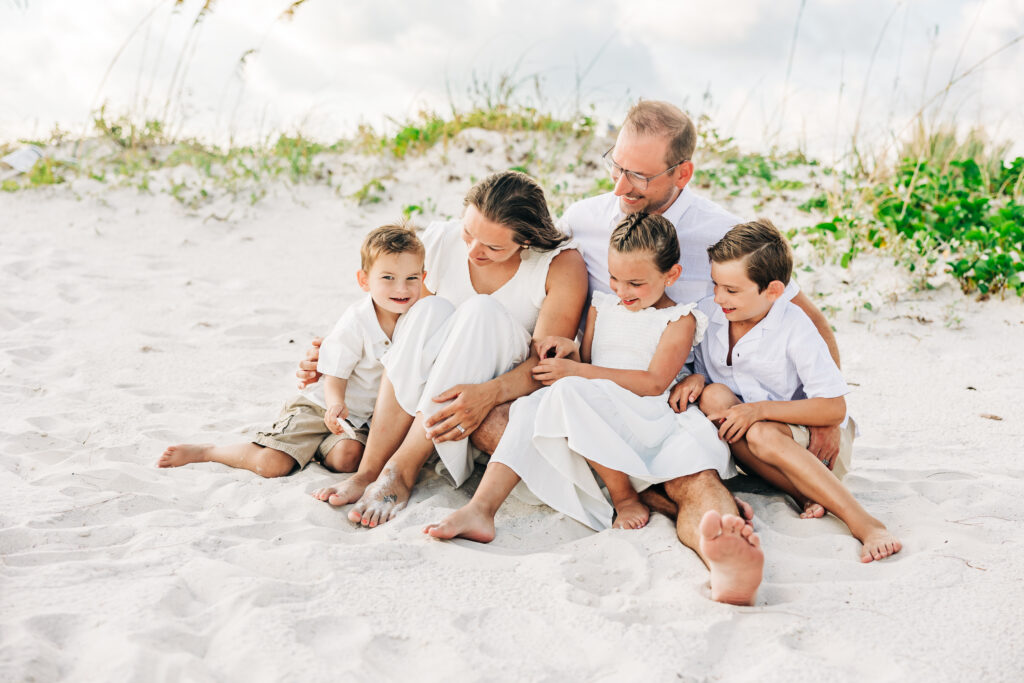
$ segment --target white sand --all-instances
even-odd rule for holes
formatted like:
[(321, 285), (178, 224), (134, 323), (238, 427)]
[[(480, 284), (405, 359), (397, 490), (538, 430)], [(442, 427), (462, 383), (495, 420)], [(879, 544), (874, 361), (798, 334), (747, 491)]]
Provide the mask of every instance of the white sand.
[[(316, 465), (276, 481), (211, 463), (161, 471), (153, 463), (167, 444), (194, 441), (234, 442), (272, 419), (293, 388), (293, 368), (311, 336), (325, 332), (357, 292), (354, 277), (359, 239), (366, 229), (395, 218), (403, 205), (433, 200), (430, 217), (456, 214), (472, 176), (516, 163), (524, 144), (507, 152), (500, 137), (482, 135), (472, 156), (452, 147), (394, 167), (385, 202), (361, 209), (329, 188), (275, 185), (257, 205), (223, 198), (192, 213), (166, 195), (111, 189), (89, 180), (41, 192), (0, 193), (0, 402), (0, 680), (718, 680), (1017, 680), (1024, 667), (1024, 534), (1020, 349), (1024, 348), (1024, 306), (1017, 300), (977, 302), (947, 283), (927, 294), (908, 291), (909, 277), (885, 258), (861, 256), (849, 271), (830, 266), (799, 274), (806, 290), (823, 295), (838, 333), (846, 376), (856, 389), (849, 402), (863, 430), (847, 486), (901, 537), (905, 550), (894, 558), (866, 565), (858, 562), (858, 544), (837, 519), (801, 520), (783, 496), (743, 483), (767, 555), (765, 579), (754, 608), (734, 608), (709, 601), (706, 569), (676, 541), (669, 521), (657, 515), (645, 530), (595, 533), (549, 510), (510, 501), (498, 515), (498, 539), (490, 545), (434, 541), (419, 530), (465, 502), (478, 477), (458, 491), (425, 474), (408, 509), (393, 522), (368, 532), (307, 493), (335, 478)], [(368, 176), (339, 164), (343, 196), (352, 193)], [(581, 168), (569, 187), (589, 190), (597, 170)], [(768, 205), (763, 212), (797, 225), (812, 220)]]

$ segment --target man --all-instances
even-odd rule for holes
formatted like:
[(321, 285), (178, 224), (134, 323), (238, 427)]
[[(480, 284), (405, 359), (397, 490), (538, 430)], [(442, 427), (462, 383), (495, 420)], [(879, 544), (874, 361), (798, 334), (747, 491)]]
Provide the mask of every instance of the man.
[[(577, 240), (586, 263), (591, 290), (609, 292), (607, 263), (608, 237), (624, 214), (642, 211), (661, 214), (676, 226), (681, 252), (682, 277), (667, 292), (675, 302), (694, 302), (714, 292), (706, 249), (742, 220), (686, 188), (694, 173), (692, 157), (696, 142), (696, 129), (686, 114), (667, 102), (641, 101), (629, 111), (613, 148), (603, 156), (615, 185), (612, 192), (579, 201), (568, 208), (563, 218), (564, 226)], [(751, 604), (761, 580), (763, 558), (758, 539), (748, 523), (752, 513), (750, 506), (735, 500), (712, 469), (665, 483), (664, 496), (654, 491), (644, 499), (654, 509), (676, 517), (676, 533), (682, 543), (696, 552), (711, 570), (712, 599), (738, 604)], [(485, 452), (492, 453), (508, 422), (508, 403), (494, 408), (471, 436), (473, 444)], [(838, 364), (838, 351), (831, 329), (820, 312), (794, 285), (786, 295), (811, 317)], [(810, 450), (822, 460), (833, 461), (839, 445), (838, 429), (813, 429)], [(456, 401), (434, 415), (428, 428), (466, 408)], [(301, 362), (297, 376), (305, 382), (316, 380), (315, 360)], [(441, 441), (469, 436), (450, 432), (436, 438)]]

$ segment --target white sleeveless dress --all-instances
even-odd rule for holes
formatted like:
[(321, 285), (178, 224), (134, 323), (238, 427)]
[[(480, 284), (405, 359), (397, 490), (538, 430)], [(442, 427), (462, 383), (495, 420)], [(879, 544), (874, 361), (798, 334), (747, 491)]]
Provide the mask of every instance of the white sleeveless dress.
[[(421, 413), (427, 418), (448, 404), (432, 401), (433, 397), (458, 384), (479, 384), (507, 372), (529, 357), (532, 336), (546, 293), (546, 279), (551, 260), (562, 251), (575, 248), (575, 243), (570, 241), (550, 251), (522, 250), (520, 266), (515, 274), (506, 284), (490, 295), (479, 295), (473, 287), (470, 275), (467, 248), (462, 239), (462, 221), (432, 222), (422, 236), (426, 251), (424, 285), (436, 295), (421, 299), (400, 320), (392, 348), (382, 360), (400, 405), (407, 414)], [(471, 475), (476, 458), (484, 456), (466, 439), (434, 444), (440, 460), (438, 471), (457, 487)]]
[[(709, 469), (716, 470), (723, 479), (736, 475), (727, 445), (719, 439), (712, 423), (693, 405), (678, 415), (667, 405), (668, 391), (659, 396), (642, 397), (609, 380), (567, 377), (512, 404), (508, 426), (491, 460), (509, 466), (523, 479), (514, 493), (528, 502), (542, 502), (598, 531), (611, 526), (614, 510), (585, 459), (627, 474), (638, 492), (651, 485)], [(597, 315), (591, 353), (593, 365), (620, 369), (647, 370), (667, 324), (691, 313), (697, 320), (694, 344), (698, 343), (707, 328), (707, 319), (692, 303), (661, 309), (650, 308), (633, 312), (620, 305), (617, 296), (594, 291), (593, 302)]]

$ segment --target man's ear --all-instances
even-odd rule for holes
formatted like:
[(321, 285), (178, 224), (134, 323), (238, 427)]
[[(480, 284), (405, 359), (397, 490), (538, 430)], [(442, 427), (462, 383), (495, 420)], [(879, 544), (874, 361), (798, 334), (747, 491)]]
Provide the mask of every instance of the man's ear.
[(364, 270), (360, 269), (356, 271), (357, 282), (360, 288), (364, 291), (369, 291), (369, 275)]
[(677, 263), (672, 266), (666, 274), (666, 282), (665, 286), (669, 287), (675, 283), (682, 274), (682, 269), (681, 265)]
[(767, 294), (772, 301), (779, 299), (784, 294), (786, 287), (780, 280), (774, 280), (769, 283), (766, 289)]
[(688, 160), (681, 163), (676, 170), (674, 174), (675, 184), (677, 188), (682, 189), (692, 180), (695, 170), (694, 163)]

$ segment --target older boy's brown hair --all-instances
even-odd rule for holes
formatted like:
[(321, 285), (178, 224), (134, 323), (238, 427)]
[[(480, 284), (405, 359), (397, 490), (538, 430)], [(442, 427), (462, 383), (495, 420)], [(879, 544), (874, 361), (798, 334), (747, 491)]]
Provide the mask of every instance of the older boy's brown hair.
[(365, 236), (360, 252), (361, 258), (361, 268), (364, 272), (368, 272), (376, 260), (382, 255), (411, 253), (421, 257), (425, 257), (425, 247), (418, 237), (413, 226), (404, 222), (402, 223), (385, 225), (374, 229)]
[(692, 159), (696, 144), (696, 129), (690, 118), (677, 107), (667, 102), (660, 101), (640, 100), (628, 111), (623, 127), (640, 136), (652, 136), (665, 137), (668, 141), (666, 164), (670, 166)]
[(773, 280), (788, 284), (792, 273), (793, 261), (790, 247), (783, 236), (770, 220), (763, 218), (737, 225), (730, 229), (722, 239), (706, 250), (712, 263), (721, 263), (736, 260), (744, 260), (748, 278), (756, 284), (759, 292), (763, 292)]

